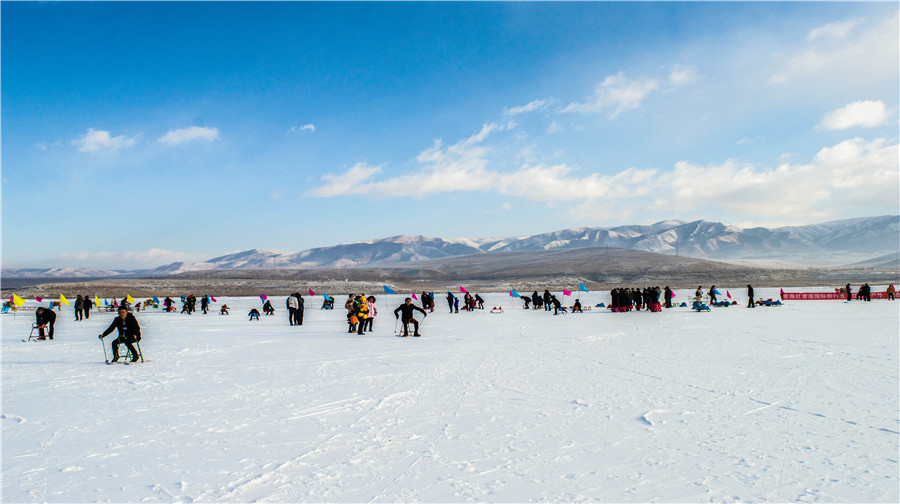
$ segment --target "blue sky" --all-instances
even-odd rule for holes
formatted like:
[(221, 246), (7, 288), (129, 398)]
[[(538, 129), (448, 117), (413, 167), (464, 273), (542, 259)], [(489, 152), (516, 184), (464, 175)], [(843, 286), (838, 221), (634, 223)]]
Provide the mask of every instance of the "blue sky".
[(646, 224), (666, 219), (703, 219), (744, 226), (800, 224), (900, 212), (898, 128), (899, 44), (897, 3), (256, 3), (65, 3), (2, 2), (2, 267), (80, 266), (110, 268), (153, 267), (178, 260), (197, 261), (254, 247), (290, 251), (408, 233), (447, 238), (528, 235), (571, 227)]

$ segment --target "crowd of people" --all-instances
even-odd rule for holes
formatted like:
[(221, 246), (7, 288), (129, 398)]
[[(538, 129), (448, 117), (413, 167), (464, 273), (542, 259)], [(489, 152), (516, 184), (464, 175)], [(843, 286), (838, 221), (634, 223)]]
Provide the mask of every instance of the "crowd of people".
[[(643, 288), (620, 287), (610, 290), (610, 302), (607, 308), (614, 312), (639, 311), (657, 312), (674, 306), (674, 292), (668, 285), (664, 288), (647, 286)], [(119, 330), (119, 336), (113, 343), (113, 362), (118, 358), (118, 346), (124, 344), (132, 356), (136, 355), (132, 344), (140, 340), (140, 327), (133, 313), (152, 301), (130, 303), (124, 299), (120, 302), (113, 298), (111, 303), (105, 300), (103, 309), (118, 311), (119, 315), (102, 335), (101, 339), (115, 330)], [(345, 304), (348, 332), (363, 335), (374, 330), (374, 322), (378, 315), (376, 296), (361, 294), (349, 294)], [(433, 292), (421, 292), (421, 307), (412, 303), (412, 298), (406, 298), (402, 304), (392, 311), (402, 325), (398, 336), (408, 336), (411, 325), (415, 336), (419, 336), (419, 321), (413, 316), (417, 310), (424, 317), (435, 309)], [(563, 306), (559, 299), (547, 289), (541, 295), (536, 290), (529, 296), (520, 296), (524, 308), (551, 311), (555, 314), (581, 312), (585, 309), (577, 297), (570, 307)], [(34, 328), (39, 331), (37, 340), (54, 339), (57, 315), (52, 308), (37, 307)], [(720, 293), (713, 284), (708, 290), (699, 285), (693, 295), (694, 306), (735, 306), (737, 301), (719, 300)], [(285, 298), (290, 326), (303, 326), (305, 301), (302, 295), (296, 291)], [(77, 295), (73, 307), (76, 321), (89, 319), (92, 308), (98, 305), (88, 295)], [(484, 309), (484, 299), (479, 295), (463, 291), (462, 309), (469, 312)], [(196, 309), (196, 295), (182, 295), (182, 314), (191, 315)], [(450, 314), (459, 313), (461, 299), (448, 290), (447, 299)], [(855, 299), (871, 302), (871, 287), (865, 282), (856, 292)], [(851, 284), (834, 290), (846, 301), (854, 299)], [(747, 284), (748, 309), (766, 302), (755, 300), (753, 286)], [(276, 313), (270, 299), (263, 298), (262, 313), (271, 316)], [(175, 312), (174, 301), (167, 296), (161, 304), (166, 312)], [(211, 296), (200, 297), (202, 313), (208, 313)], [(259, 320), (261, 313), (254, 307), (248, 314), (250, 320)], [(892, 283), (886, 290), (887, 299), (893, 300), (896, 292)], [(229, 315), (227, 304), (222, 304), (219, 314)], [(491, 313), (503, 313), (495, 307)], [(154, 296), (153, 307), (158, 302)]]

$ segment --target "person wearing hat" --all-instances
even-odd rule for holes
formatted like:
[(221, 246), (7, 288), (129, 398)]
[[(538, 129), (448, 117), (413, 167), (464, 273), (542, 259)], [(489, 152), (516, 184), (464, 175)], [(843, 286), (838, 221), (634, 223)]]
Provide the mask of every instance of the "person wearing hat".
[(141, 332), (140, 327), (134, 315), (127, 310), (126, 306), (123, 305), (118, 307), (118, 315), (104, 332), (98, 336), (101, 340), (115, 330), (118, 330), (118, 337), (111, 343), (111, 347), (113, 355), (111, 362), (116, 362), (119, 357), (118, 350), (120, 344), (124, 344), (131, 353), (132, 357), (131, 362), (137, 362), (139, 355), (133, 344), (141, 339)]

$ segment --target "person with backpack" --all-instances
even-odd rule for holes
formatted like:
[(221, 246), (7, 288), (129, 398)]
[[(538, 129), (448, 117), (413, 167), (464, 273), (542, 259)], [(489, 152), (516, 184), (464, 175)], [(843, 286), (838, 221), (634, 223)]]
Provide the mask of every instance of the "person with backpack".
[(411, 298), (407, 297), (403, 303), (394, 310), (395, 318), (400, 319), (403, 326), (403, 337), (409, 337), (409, 323), (413, 324), (414, 328), (414, 337), (419, 337), (421, 336), (418, 331), (419, 323), (413, 316), (415, 311), (420, 311), (423, 315), (423, 320), (428, 314), (422, 309), (417, 306), (412, 304)]
[(355, 312), (358, 322), (358, 326), (357, 335), (364, 335), (366, 326), (369, 309), (367, 300), (364, 294), (359, 295), (361, 296), (357, 296), (355, 304)]
[(82, 295), (77, 295), (74, 306), (75, 320), (79, 321), (83, 319), (84, 307), (84, 300)]
[(131, 362), (136, 362), (140, 355), (133, 345), (141, 340), (141, 332), (140, 327), (134, 315), (128, 312), (127, 308), (123, 305), (118, 308), (118, 315), (104, 332), (98, 336), (101, 340), (115, 330), (118, 330), (118, 336), (111, 344), (113, 356), (112, 362), (116, 362), (119, 357), (118, 349), (120, 344), (124, 344), (131, 353), (132, 357)]

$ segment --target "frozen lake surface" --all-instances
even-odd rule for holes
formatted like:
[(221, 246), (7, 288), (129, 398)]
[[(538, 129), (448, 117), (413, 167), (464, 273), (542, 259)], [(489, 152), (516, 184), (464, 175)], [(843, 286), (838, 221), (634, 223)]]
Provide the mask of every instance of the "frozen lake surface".
[[(25, 343), (34, 314), (2, 315), (2, 491), (3, 502), (233, 502), (237, 501), (428, 502), (495, 501), (725, 502), (750, 501), (899, 502), (898, 371), (900, 304), (888, 302), (793, 301), (781, 307), (729, 307), (701, 313), (678, 307), (658, 313), (612, 313), (597, 307), (586, 313), (555, 316), (544, 311), (524, 310), (506, 294), (485, 294), (487, 308), (502, 305), (505, 313), (449, 313), (439, 292), (436, 310), (421, 324), (422, 338), (395, 338), (392, 311), (405, 296), (377, 294), (379, 311), (374, 332), (362, 336), (347, 333), (342, 295), (335, 293), (337, 310), (319, 311), (322, 297), (306, 298), (305, 325), (289, 327), (283, 297), (273, 297), (277, 315), (249, 323), (246, 312), (261, 305), (258, 298), (219, 298), (209, 315), (166, 314), (159, 310), (139, 313), (145, 364), (106, 366), (98, 337), (115, 314), (94, 312), (89, 320), (75, 322), (67, 306), (59, 316), (55, 342)], [(586, 307), (610, 300), (608, 293), (577, 293)], [(232, 308), (230, 317), (216, 314), (223, 301)], [(758, 295), (777, 298), (777, 289), (758, 289)], [(746, 305), (745, 291), (731, 290), (738, 302)], [(690, 292), (678, 290), (679, 302)]]

